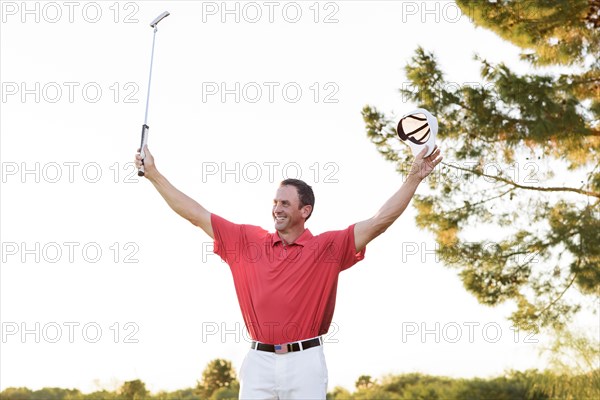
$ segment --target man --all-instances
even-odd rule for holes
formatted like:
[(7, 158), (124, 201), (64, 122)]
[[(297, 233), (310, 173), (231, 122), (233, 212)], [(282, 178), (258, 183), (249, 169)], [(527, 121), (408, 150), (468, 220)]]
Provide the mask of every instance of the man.
[[(354, 224), (343, 230), (327, 232), (314, 236), (304, 225), (314, 209), (314, 195), (310, 186), (300, 180), (288, 179), (281, 182), (273, 201), (272, 214), (275, 226), (275, 234), (256, 226), (235, 224), (208, 211), (198, 203), (174, 187), (156, 168), (152, 153), (145, 147), (145, 174), (173, 210), (206, 232), (215, 241), (215, 252), (229, 264), (243, 317), (253, 342), (240, 370), (240, 399), (325, 399), (327, 387), (327, 369), (324, 357), (321, 335), (327, 333), (334, 312), (338, 273), (363, 259), (367, 244), (387, 229), (405, 210), (420, 183), (442, 159), (438, 148), (428, 157), (424, 157), (427, 147), (415, 157), (412, 170), (402, 186), (372, 218)], [(137, 153), (135, 162), (139, 169), (143, 161)]]

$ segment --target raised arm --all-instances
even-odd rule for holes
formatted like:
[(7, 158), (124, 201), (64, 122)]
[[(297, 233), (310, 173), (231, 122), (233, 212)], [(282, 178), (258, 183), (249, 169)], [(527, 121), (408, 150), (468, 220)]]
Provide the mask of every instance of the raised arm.
[[(144, 150), (145, 154), (144, 164), (145, 172), (145, 177), (150, 180), (160, 194), (171, 208), (178, 214), (203, 230), (212, 238), (214, 237), (211, 221), (211, 213), (197, 202), (173, 186), (156, 168), (152, 155), (146, 146)], [(141, 167), (141, 158), (140, 154), (136, 154), (135, 161), (137, 167)]]
[(354, 228), (355, 246), (357, 252), (361, 251), (368, 243), (381, 234), (402, 214), (408, 205), (421, 181), (430, 174), (437, 164), (441, 162), (442, 158), (439, 148), (434, 151), (429, 157), (423, 157), (427, 151), (426, 147), (420, 154), (416, 156), (409, 174), (406, 180), (400, 188), (381, 208), (372, 218), (356, 223)]

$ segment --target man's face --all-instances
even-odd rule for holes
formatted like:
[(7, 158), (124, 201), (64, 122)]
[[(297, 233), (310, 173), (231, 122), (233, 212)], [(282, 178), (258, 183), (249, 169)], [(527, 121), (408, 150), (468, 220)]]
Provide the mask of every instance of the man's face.
[(286, 185), (278, 188), (274, 199), (272, 213), (275, 224), (275, 230), (285, 233), (298, 226), (303, 226), (304, 222), (310, 211), (311, 206), (307, 205), (300, 209), (300, 202), (297, 190), (294, 186)]

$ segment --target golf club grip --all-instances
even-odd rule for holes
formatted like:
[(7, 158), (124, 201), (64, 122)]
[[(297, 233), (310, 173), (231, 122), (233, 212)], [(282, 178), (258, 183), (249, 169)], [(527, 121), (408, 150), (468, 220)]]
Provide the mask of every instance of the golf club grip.
[(144, 176), (145, 172), (144, 165), (145, 154), (144, 149), (147, 143), (149, 130), (149, 126), (145, 124), (143, 124), (142, 129), (141, 139), (140, 150), (140, 154), (142, 158), (142, 164), (140, 168), (138, 170), (138, 176)]

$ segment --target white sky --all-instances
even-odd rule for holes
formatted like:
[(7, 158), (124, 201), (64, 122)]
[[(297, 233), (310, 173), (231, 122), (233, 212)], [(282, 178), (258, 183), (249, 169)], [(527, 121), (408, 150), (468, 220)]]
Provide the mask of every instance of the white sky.
[[(150, 145), (161, 173), (211, 211), (236, 222), (256, 224), (271, 229), (270, 202), (284, 169), (293, 177), (297, 168), (316, 193), (316, 208), (308, 226), (314, 234), (343, 227), (371, 216), (403, 182), (391, 163), (384, 161), (366, 137), (360, 111), (366, 103), (400, 115), (415, 105), (403, 102), (397, 90), (406, 81), (402, 70), (418, 45), (435, 52), (449, 81), (463, 83), (479, 79), (479, 65), (471, 59), (475, 52), (494, 62), (503, 61), (521, 71), (517, 49), (486, 31), (474, 28), (466, 16), (458, 17), (456, 4), (449, 2), (426, 2), (375, 1), (297, 2), (228, 2), (229, 9), (239, 8), (222, 22), (223, 2), (180, 1), (90, 2), (27, 2), (29, 15), (21, 2), (3, 1), (0, 33), (2, 193), (1, 343), (0, 390), (10, 386), (100, 388), (114, 389), (124, 380), (142, 379), (152, 391), (194, 387), (208, 361), (215, 358), (230, 359), (238, 369), (248, 346), (241, 328), (243, 324), (228, 267), (206, 249), (212, 243), (207, 236), (171, 211), (149, 182), (137, 180), (130, 163), (137, 147), (144, 114), (152, 33), (148, 23), (164, 10), (172, 12), (158, 27), (149, 117)], [(457, 275), (425, 251), (434, 249), (432, 236), (415, 228), (413, 208), (409, 208), (396, 224), (367, 247), (366, 259), (340, 276), (334, 326), (326, 339), (330, 389), (339, 384), (351, 390), (358, 375), (415, 372), (465, 377), (498, 375), (507, 369), (544, 368), (537, 345), (522, 333), (516, 337), (506, 318), (512, 307), (486, 308), (465, 291)], [(241, 101), (205, 92), (222, 84), (232, 90), (239, 81)], [(262, 97), (252, 104), (256, 87), (262, 88)], [(223, 173), (223, 167), (232, 171), (239, 165), (239, 176)], [(297, 87), (303, 90), (296, 103), (291, 101)], [(96, 343), (91, 343), (99, 326), (102, 332)], [(263, 17), (252, 24), (258, 9)], [(324, 102), (329, 93), (337, 103)], [(338, 22), (323, 23), (327, 15)], [(421, 339), (422, 328), (432, 331)], [(63, 336), (53, 341), (59, 327)], [(268, 84), (274, 89), (271, 103)]]

